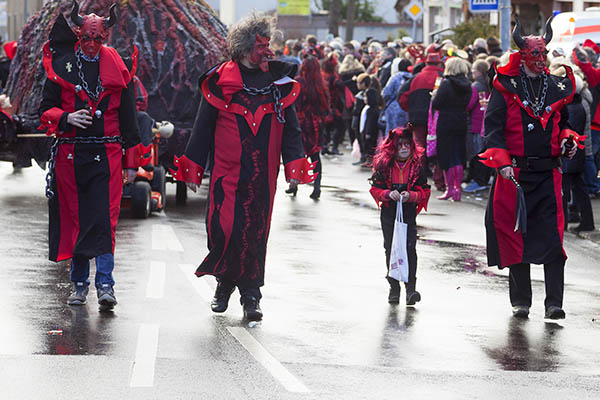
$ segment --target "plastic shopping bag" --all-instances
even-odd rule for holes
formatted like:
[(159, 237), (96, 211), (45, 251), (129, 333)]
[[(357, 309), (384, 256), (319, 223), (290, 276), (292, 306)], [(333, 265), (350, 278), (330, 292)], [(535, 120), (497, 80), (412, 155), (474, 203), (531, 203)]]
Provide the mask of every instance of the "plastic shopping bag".
[(407, 225), (403, 220), (403, 210), (402, 203), (398, 202), (397, 208), (391, 251), (389, 271), (388, 276), (401, 282), (408, 282), (408, 266), (407, 243)]
[(430, 106), (428, 116), (428, 122), (427, 124), (428, 132), (426, 140), (426, 153), (427, 157), (435, 157), (437, 154), (437, 139), (436, 132), (438, 119), (439, 115), (439, 111), (434, 111), (430, 103)]
[(359, 139), (355, 139), (352, 145), (352, 148), (351, 157), (356, 160), (360, 160), (361, 156), (360, 146), (358, 140)]

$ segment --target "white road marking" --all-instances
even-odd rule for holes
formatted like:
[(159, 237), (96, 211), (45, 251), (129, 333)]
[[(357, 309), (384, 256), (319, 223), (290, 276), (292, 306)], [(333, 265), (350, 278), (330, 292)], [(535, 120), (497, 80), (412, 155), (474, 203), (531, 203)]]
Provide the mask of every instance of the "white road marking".
[(309, 389), (293, 375), (270, 354), (244, 327), (227, 327), (227, 329), (236, 339), (266, 370), (290, 392), (299, 393), (308, 393)]
[(213, 291), (207, 282), (205, 277), (199, 278), (194, 274), (197, 267), (191, 264), (179, 264), (179, 267), (184, 274), (188, 279), (198, 294), (207, 302), (211, 302), (213, 295)]
[(164, 294), (165, 277), (166, 267), (166, 262), (151, 261), (150, 268), (150, 274), (146, 290), (146, 297), (148, 298), (159, 299), (163, 298)]
[(154, 383), (154, 375), (159, 333), (159, 325), (155, 324), (141, 324), (139, 331), (138, 338), (135, 360), (133, 366), (130, 383), (130, 387), (152, 387)]
[(184, 250), (173, 229), (171, 225), (157, 224), (152, 225), (152, 250), (170, 250), (174, 251), (183, 252)]

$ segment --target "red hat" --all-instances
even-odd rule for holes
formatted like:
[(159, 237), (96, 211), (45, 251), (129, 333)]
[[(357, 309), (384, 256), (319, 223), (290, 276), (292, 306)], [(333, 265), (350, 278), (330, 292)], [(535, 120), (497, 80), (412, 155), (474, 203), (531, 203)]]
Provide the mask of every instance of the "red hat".
[(600, 47), (594, 42), (590, 39), (586, 39), (583, 44), (583, 47), (588, 47), (592, 49), (593, 49), (596, 54), (600, 54)]
[(11, 60), (13, 59), (16, 53), (17, 49), (17, 44), (16, 40), (11, 42), (5, 43), (3, 47), (6, 55)]

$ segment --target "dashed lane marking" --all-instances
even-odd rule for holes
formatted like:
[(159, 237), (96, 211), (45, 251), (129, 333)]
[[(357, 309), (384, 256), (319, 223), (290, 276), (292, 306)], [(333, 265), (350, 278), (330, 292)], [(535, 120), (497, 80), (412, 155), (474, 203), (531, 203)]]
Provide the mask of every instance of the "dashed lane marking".
[(189, 264), (179, 264), (179, 267), (196, 291), (206, 302), (210, 302), (213, 297), (213, 291), (206, 281), (206, 278), (198, 278), (195, 274), (196, 266)]
[(166, 262), (151, 261), (150, 268), (150, 273), (148, 282), (146, 290), (146, 297), (148, 298), (159, 299), (163, 298), (164, 294), (165, 277), (166, 267)]
[(139, 330), (137, 346), (135, 359), (131, 376), (130, 387), (152, 387), (154, 383), (154, 375), (159, 333), (159, 325), (155, 324), (142, 324)]
[(184, 250), (173, 229), (171, 225), (157, 224), (152, 225), (152, 250), (170, 250), (174, 251), (183, 252)]
[(290, 392), (299, 393), (308, 393), (309, 389), (293, 375), (282, 365), (243, 327), (227, 327), (227, 329), (244, 348), (279, 382)]

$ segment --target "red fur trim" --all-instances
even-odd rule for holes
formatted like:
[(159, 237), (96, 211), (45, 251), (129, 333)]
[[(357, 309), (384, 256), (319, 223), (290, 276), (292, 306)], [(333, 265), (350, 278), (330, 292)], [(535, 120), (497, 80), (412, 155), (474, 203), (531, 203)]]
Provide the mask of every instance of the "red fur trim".
[[(418, 193), (417, 210), (417, 214), (418, 214), (423, 210), (427, 211), (428, 203), (430, 197), (431, 191), (429, 188), (423, 188), (418, 186), (414, 186), (413, 190)], [(411, 191), (411, 195), (412, 197), (412, 193)]]
[(498, 148), (489, 148), (484, 152), (479, 155), (483, 164), (489, 167), (494, 168), (499, 168), (505, 166), (512, 165), (509, 153), (506, 149)]
[(564, 129), (560, 131), (559, 139), (559, 143), (561, 143), (563, 139), (568, 139), (572, 134), (579, 149), (583, 149), (585, 148), (585, 144), (583, 143), (587, 137), (588, 136), (582, 135), (580, 135), (576, 132), (572, 130), (568, 129)]
[(391, 190), (378, 188), (376, 187), (371, 187), (369, 191), (376, 203), (377, 203), (378, 207), (381, 207), (382, 203), (386, 203), (390, 201), (390, 197), (389, 196), (391, 192)]
[(123, 163), (123, 168), (136, 169), (141, 166), (147, 165), (152, 159), (152, 157), (146, 157), (147, 154), (151, 154), (152, 149), (152, 145), (146, 146), (140, 143), (125, 150), (125, 153)]
[(53, 107), (42, 114), (41, 119), (41, 125), (37, 128), (40, 130), (48, 129), (46, 133), (47, 136), (56, 135), (60, 134), (58, 127), (60, 121), (65, 111), (57, 107)]
[(203, 177), (204, 168), (188, 158), (184, 155), (181, 157), (174, 156), (174, 164), (177, 168), (177, 171), (170, 169), (171, 173), (176, 180), (184, 182), (193, 183), (200, 185)]
[(310, 174), (308, 173), (314, 171), (317, 162), (311, 163), (310, 164), (306, 158), (301, 158), (290, 162), (285, 165), (285, 177), (288, 182), (292, 179), (298, 180), (303, 184), (312, 182), (316, 179), (318, 175), (317, 173)]

